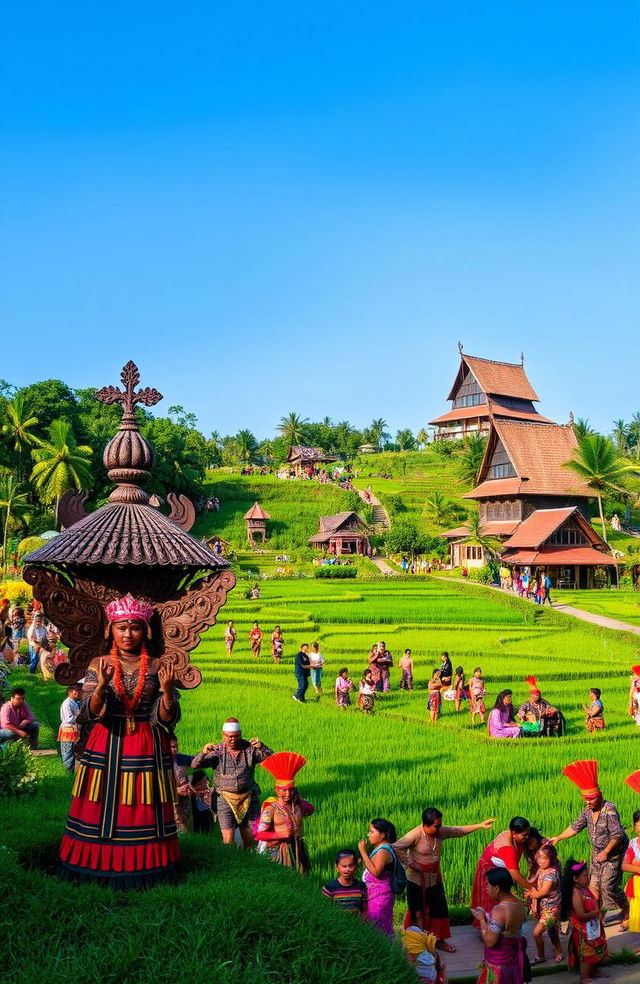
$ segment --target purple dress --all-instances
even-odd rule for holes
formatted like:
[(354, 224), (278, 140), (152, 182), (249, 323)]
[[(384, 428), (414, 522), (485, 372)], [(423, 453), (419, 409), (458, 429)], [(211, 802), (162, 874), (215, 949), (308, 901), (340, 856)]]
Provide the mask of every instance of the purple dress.
[(512, 721), (509, 721), (509, 715), (507, 711), (494, 708), (490, 713), (488, 720), (488, 729), (490, 737), (503, 738), (516, 738), (520, 736), (521, 728)]
[[(394, 936), (393, 921), (393, 910), (395, 897), (391, 886), (391, 869), (384, 869), (380, 877), (373, 876), (367, 869), (362, 876), (367, 888), (367, 899), (368, 919), (384, 933), (390, 936)], [(371, 852), (371, 859), (379, 850), (386, 850), (392, 859), (392, 849), (386, 845), (380, 845)]]

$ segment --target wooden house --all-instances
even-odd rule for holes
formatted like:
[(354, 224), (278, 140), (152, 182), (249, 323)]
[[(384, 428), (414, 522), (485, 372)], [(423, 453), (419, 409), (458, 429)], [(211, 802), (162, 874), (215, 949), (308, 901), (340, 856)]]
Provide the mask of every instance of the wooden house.
[(321, 517), (319, 523), (320, 531), (309, 539), (309, 545), (335, 555), (348, 554), (367, 554), (369, 547), (369, 542), (366, 523), (354, 512), (350, 511), (327, 517)]
[(329, 467), (340, 459), (335, 455), (326, 454), (322, 449), (316, 447), (300, 446), (292, 446), (289, 451), (287, 462), (289, 466), (294, 472), (297, 477), (318, 470)]

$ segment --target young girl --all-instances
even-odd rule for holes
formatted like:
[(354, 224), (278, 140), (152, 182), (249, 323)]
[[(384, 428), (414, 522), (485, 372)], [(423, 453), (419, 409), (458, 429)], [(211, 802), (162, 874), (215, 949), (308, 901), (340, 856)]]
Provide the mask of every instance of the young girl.
[(402, 673), (400, 685), (400, 689), (413, 690), (413, 661), (410, 649), (405, 649), (403, 656), (400, 659), (399, 663)]
[(321, 681), (322, 683), (322, 670), (324, 663), (324, 657), (321, 655), (319, 642), (315, 641), (312, 645), (309, 655), (311, 670), (311, 678), (315, 693), (319, 699), (322, 693)]
[(452, 686), (455, 694), (454, 702), (455, 710), (459, 711), (461, 706), (461, 702), (463, 699), (467, 699), (467, 687), (465, 682), (464, 673), (462, 666), (460, 666), (455, 669), (455, 673)]
[(375, 691), (375, 687), (371, 670), (366, 669), (359, 686), (359, 704), (362, 711), (367, 714), (374, 713)]
[(640, 678), (636, 678), (633, 683), (631, 693), (630, 712), (635, 721), (636, 725), (640, 726)]
[(280, 626), (276, 625), (271, 637), (272, 662), (277, 663), (281, 662), (284, 645), (284, 640), (281, 631)]
[(554, 951), (554, 963), (558, 964), (563, 960), (559, 938), (559, 932), (561, 901), (561, 875), (556, 848), (550, 844), (543, 844), (537, 851), (535, 858), (538, 867), (534, 887), (525, 893), (532, 901), (531, 911), (537, 920), (533, 933), (537, 955), (531, 962), (532, 965), (545, 961), (544, 935), (547, 931)]
[[(627, 896), (630, 900), (630, 907), (628, 929), (632, 932), (640, 932), (640, 809), (633, 813), (633, 824), (636, 837), (632, 839), (627, 850), (622, 867), (624, 871), (630, 873), (631, 877), (627, 883), (625, 890)], [(635, 792), (640, 793), (640, 769), (629, 776), (625, 781)]]
[(263, 634), (259, 627), (259, 623), (255, 621), (249, 636), (252, 655), (256, 658), (260, 656)]
[(428, 706), (430, 714), (430, 719), (431, 723), (436, 723), (440, 713), (442, 684), (440, 676), (440, 670), (436, 668), (432, 671), (432, 676), (428, 683), (429, 696), (428, 697)]
[(344, 708), (350, 706), (351, 702), (350, 697), (350, 692), (353, 688), (353, 684), (348, 675), (348, 669), (345, 667), (340, 670), (335, 682), (335, 691), (336, 701), (339, 707)]
[(603, 702), (601, 700), (601, 690), (598, 688), (593, 688), (589, 691), (591, 700), (589, 707), (583, 704), (586, 715), (586, 727), (589, 733), (593, 733), (596, 730), (600, 730), (605, 728), (604, 712)]
[(608, 955), (607, 943), (601, 914), (597, 900), (589, 888), (589, 871), (585, 862), (571, 859), (565, 864), (562, 891), (561, 919), (569, 919), (570, 927), (567, 961), (569, 968), (576, 966), (579, 970), (581, 984), (586, 984), (598, 966)]
[(472, 726), (474, 726), (476, 716), (479, 715), (481, 724), (484, 724), (486, 711), (484, 700), (486, 693), (481, 667), (478, 666), (474, 669), (472, 678), (469, 683), (469, 700)]
[(225, 646), (230, 657), (231, 656), (234, 645), (236, 641), (237, 633), (232, 620), (230, 620), (225, 630)]

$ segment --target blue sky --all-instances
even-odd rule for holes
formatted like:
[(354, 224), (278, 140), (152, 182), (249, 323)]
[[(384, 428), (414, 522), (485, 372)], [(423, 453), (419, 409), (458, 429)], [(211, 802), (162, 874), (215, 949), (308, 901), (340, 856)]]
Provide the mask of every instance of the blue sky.
[(442, 410), (457, 367), (457, 340), (472, 354), (516, 362), (522, 350), (544, 413), (565, 421), (570, 409), (602, 429), (640, 409), (637, 387), (640, 127), (638, 4), (552, 3), (294, 3), (222, 5), (154, 3), (5, 5), (2, 17), (1, 112), (2, 251), (0, 285), (5, 361), (1, 374), (17, 385), (54, 375), (77, 387), (115, 382), (121, 366), (131, 357), (167, 400), (195, 411), (204, 430), (226, 433), (247, 426), (264, 437), (290, 409), (316, 420), (326, 415), (363, 426), (374, 417), (417, 429)]

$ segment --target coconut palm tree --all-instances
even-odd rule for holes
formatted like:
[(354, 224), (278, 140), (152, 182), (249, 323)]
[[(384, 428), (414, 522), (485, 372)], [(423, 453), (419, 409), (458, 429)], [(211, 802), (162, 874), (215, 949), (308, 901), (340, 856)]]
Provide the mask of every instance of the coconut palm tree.
[(633, 450), (636, 458), (640, 459), (640, 413), (636, 412), (632, 417), (628, 429), (628, 448)]
[(472, 511), (465, 522), (468, 532), (463, 542), (467, 544), (481, 547), (490, 558), (496, 556), (502, 548), (502, 542), (497, 538), (486, 534), (484, 526), (477, 511)]
[(307, 418), (301, 418), (296, 412), (292, 412), (282, 417), (280, 423), (276, 428), (285, 439), (290, 446), (301, 445), (306, 440), (305, 427), (309, 422)]
[(606, 496), (619, 495), (626, 492), (623, 482), (625, 474), (635, 468), (619, 459), (615, 447), (610, 439), (598, 434), (590, 434), (578, 440), (578, 445), (569, 461), (563, 464), (588, 485), (597, 500), (604, 542), (608, 542), (603, 511), (602, 499)]
[(613, 422), (614, 428), (611, 435), (617, 450), (620, 455), (624, 454), (627, 449), (627, 444), (629, 437), (629, 430), (624, 420), (623, 419), (619, 419)]
[(3, 514), (2, 568), (7, 569), (7, 547), (8, 535), (12, 519), (23, 517), (29, 510), (28, 493), (24, 485), (18, 482), (13, 474), (7, 470), (0, 475), (0, 510)]
[(463, 441), (459, 459), (459, 473), (461, 478), (470, 486), (475, 486), (478, 473), (483, 460), (486, 446), (486, 439), (478, 434), (472, 434), (466, 436)]
[(414, 450), (416, 445), (416, 440), (412, 432), (409, 428), (399, 430), (396, 434), (396, 441), (401, 451), (407, 451)]
[(436, 525), (439, 527), (447, 526), (453, 519), (455, 515), (455, 506), (452, 500), (448, 499), (440, 490), (434, 490), (426, 500), (424, 510), (425, 515)]
[(20, 480), (24, 475), (24, 453), (33, 447), (37, 447), (41, 443), (38, 437), (33, 433), (33, 429), (38, 423), (38, 418), (32, 415), (31, 407), (26, 403), (24, 393), (17, 393), (13, 400), (7, 404), (6, 411), (7, 419), (2, 428), (2, 434), (6, 437), (15, 457), (16, 469)]
[(367, 429), (372, 439), (372, 441), (377, 447), (381, 448), (384, 442), (389, 439), (390, 435), (386, 430), (388, 426), (387, 422), (382, 418), (375, 418), (371, 423)]
[(574, 423), (574, 432), (579, 442), (584, 437), (592, 435), (596, 433), (590, 424), (590, 421), (586, 418), (577, 418)]
[(70, 489), (90, 488), (92, 484), (92, 476), (89, 459), (94, 452), (89, 446), (77, 444), (71, 424), (67, 420), (57, 419), (48, 428), (49, 440), (42, 442), (40, 447), (32, 450), (32, 456), (36, 462), (30, 476), (44, 501), (55, 502), (55, 521), (57, 527), (59, 501), (63, 494)]
[(235, 440), (239, 461), (243, 464), (247, 465), (253, 461), (257, 451), (258, 443), (251, 431), (247, 429), (242, 429), (235, 436)]
[(429, 433), (425, 428), (421, 428), (416, 435), (416, 439), (419, 446), (425, 447), (429, 442)]

